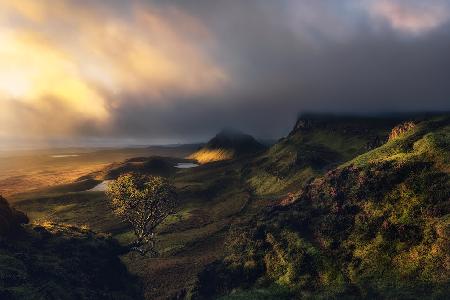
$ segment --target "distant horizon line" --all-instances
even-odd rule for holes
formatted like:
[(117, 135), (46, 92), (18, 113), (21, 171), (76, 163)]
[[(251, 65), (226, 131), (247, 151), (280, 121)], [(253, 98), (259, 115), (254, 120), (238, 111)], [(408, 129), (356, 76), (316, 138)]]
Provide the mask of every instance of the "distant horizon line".
[[(19, 151), (23, 152), (30, 151), (40, 151), (60, 149), (62, 150), (73, 149), (106, 149), (129, 148), (162, 147), (173, 147), (191, 145), (203, 145), (215, 135), (213, 134), (208, 137), (195, 137), (191, 139), (181, 140), (178, 138), (169, 138), (165, 139), (157, 138), (148, 138), (104, 137), (80, 137), (75, 143), (73, 138), (62, 138), (58, 137), (46, 138), (15, 138), (7, 137), (3, 139), (0, 136), (0, 152), (6, 152)], [(450, 114), (450, 110), (446, 111), (401, 111), (361, 113), (362, 112), (329, 112), (309, 110), (297, 113), (297, 120), (303, 117), (323, 117), (344, 118), (348, 117), (363, 118), (385, 118), (426, 117), (445, 115)], [(262, 136), (253, 134), (247, 130), (242, 130), (233, 126), (223, 126), (221, 130), (217, 130), (216, 133), (228, 128), (235, 128), (240, 131), (251, 135), (257, 140), (261, 142), (270, 141), (276, 141), (285, 135), (275, 136)]]

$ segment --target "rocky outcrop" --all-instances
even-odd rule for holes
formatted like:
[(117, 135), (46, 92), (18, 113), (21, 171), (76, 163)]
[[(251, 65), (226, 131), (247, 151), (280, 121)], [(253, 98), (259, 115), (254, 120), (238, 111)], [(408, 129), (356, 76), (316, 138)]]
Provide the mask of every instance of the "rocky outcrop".
[(396, 126), (392, 129), (388, 139), (388, 141), (394, 140), (395, 139), (401, 135), (409, 131), (414, 128), (416, 127), (415, 123), (411, 121), (406, 121), (408, 122), (405, 122)]
[(29, 222), (28, 217), (22, 212), (15, 209), (11, 207), (6, 199), (0, 196), (0, 236), (6, 236), (15, 230), (19, 229), (21, 224), (25, 224)]

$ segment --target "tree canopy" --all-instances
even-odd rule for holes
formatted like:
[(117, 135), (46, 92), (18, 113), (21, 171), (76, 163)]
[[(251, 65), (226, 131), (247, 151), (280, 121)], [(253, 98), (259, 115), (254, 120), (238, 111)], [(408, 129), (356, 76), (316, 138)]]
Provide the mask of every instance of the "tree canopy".
[(150, 252), (156, 253), (155, 248), (155, 230), (169, 215), (173, 214), (177, 203), (177, 195), (175, 187), (165, 178), (159, 176), (155, 176), (133, 173), (128, 173), (120, 176), (108, 186), (107, 194), (111, 201), (111, 205), (114, 213), (130, 223), (133, 228), (136, 239), (130, 246), (130, 250), (135, 250), (143, 254)]

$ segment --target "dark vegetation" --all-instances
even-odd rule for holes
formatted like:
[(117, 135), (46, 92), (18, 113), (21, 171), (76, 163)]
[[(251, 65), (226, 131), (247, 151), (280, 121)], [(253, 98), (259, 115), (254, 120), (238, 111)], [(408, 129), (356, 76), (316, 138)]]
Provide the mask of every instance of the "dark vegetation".
[[(26, 212), (32, 222), (41, 224), (37, 232), (27, 224), (24, 231), (41, 242), (41, 232), (70, 237), (69, 241), (94, 239), (106, 254), (98, 263), (111, 259), (115, 267), (118, 251), (133, 240), (133, 229), (112, 212), (104, 192), (87, 191), (94, 185), (106, 179), (114, 179), (126, 172), (163, 176), (173, 181), (178, 193), (179, 204), (174, 215), (168, 217), (157, 229), (157, 257), (143, 257), (132, 252), (120, 257), (126, 268), (120, 290), (110, 290), (109, 283), (98, 287), (86, 287), (91, 292), (101, 290), (107, 295), (136, 295), (134, 276), (139, 277), (145, 299), (285, 299), (308, 298), (384, 298), (407, 299), (428, 298), (445, 299), (449, 297), (450, 173), (450, 120), (448, 116), (339, 117), (323, 115), (302, 115), (290, 134), (264, 152), (255, 151), (233, 159), (206, 164), (190, 169), (175, 169), (175, 164), (186, 160), (163, 157), (140, 157), (113, 164), (100, 171), (87, 174), (74, 183), (43, 190), (16, 198), (15, 207)], [(47, 290), (69, 289), (74, 280), (60, 282), (55, 279), (55, 287)], [(0, 249), (16, 257), (16, 251), (3, 245)], [(40, 248), (50, 252), (56, 242)], [(64, 263), (62, 251), (56, 255)], [(33, 288), (29, 295), (41, 293)]]
[(116, 179), (123, 174), (132, 172), (150, 175), (168, 177), (174, 175), (177, 169), (173, 167), (178, 163), (183, 162), (192, 162), (192, 160), (159, 156), (152, 156), (150, 157), (139, 157), (127, 159), (123, 162), (114, 163), (98, 171), (80, 177), (77, 181), (80, 182), (91, 179), (100, 180), (111, 180)]
[(0, 299), (141, 299), (140, 287), (137, 280), (129, 274), (125, 266), (118, 257), (121, 248), (120, 244), (109, 236), (97, 234), (87, 229), (67, 225), (47, 223), (40, 225), (21, 225), (28, 222), (27, 217), (22, 213), (10, 208), (5, 199), (1, 198), (0, 211)]
[(10, 206), (7, 200), (0, 195), (0, 237), (5, 237), (15, 233), (20, 229), (22, 224), (25, 224), (29, 222), (28, 218), (23, 212), (19, 211), (14, 208), (10, 207)]
[(116, 179), (122, 174), (129, 172), (137, 172), (141, 173), (167, 177), (173, 174), (176, 170), (174, 167), (178, 161), (179, 163), (181, 159), (173, 159), (161, 157), (152, 157), (150, 158), (138, 158), (130, 159), (122, 163), (114, 165), (104, 170), (104, 179)]

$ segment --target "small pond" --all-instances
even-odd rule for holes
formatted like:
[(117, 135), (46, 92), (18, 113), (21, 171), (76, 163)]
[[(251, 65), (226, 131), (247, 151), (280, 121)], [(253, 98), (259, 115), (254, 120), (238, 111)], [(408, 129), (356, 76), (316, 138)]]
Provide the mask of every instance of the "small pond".
[(198, 166), (198, 164), (192, 163), (177, 163), (177, 165), (175, 167), (180, 169), (184, 169), (193, 168)]
[(56, 155), (52, 155), (49, 157), (56, 158), (63, 158), (74, 157), (78, 157), (81, 155), (77, 154), (54, 154)]

